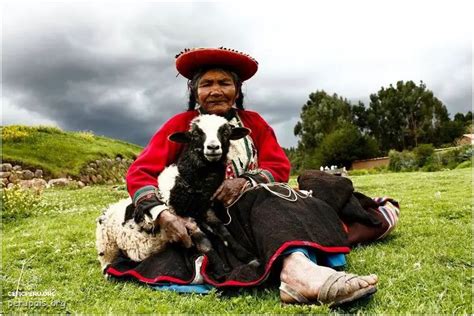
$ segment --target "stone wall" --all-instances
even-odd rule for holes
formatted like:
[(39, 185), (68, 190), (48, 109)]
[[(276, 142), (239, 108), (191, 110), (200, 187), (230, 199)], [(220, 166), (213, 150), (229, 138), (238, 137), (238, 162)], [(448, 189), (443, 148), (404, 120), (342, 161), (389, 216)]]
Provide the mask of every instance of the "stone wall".
[(79, 179), (82, 182), (87, 185), (90, 184), (102, 184), (125, 183), (125, 176), (128, 169), (133, 160), (118, 157), (113, 160), (108, 158), (91, 162), (81, 171)]
[(72, 177), (52, 179), (44, 176), (43, 170), (39, 169), (31, 170), (25, 169), (21, 166), (8, 163), (1, 164), (0, 179), (1, 179), (0, 188), (13, 187), (16, 184), (26, 188), (42, 188), (60, 186), (78, 187), (79, 188), (89, 185), (96, 184), (107, 184), (124, 183), (126, 173), (133, 160), (129, 159), (123, 159), (118, 157), (115, 159), (103, 159), (90, 162), (86, 167), (81, 170), (79, 177)]

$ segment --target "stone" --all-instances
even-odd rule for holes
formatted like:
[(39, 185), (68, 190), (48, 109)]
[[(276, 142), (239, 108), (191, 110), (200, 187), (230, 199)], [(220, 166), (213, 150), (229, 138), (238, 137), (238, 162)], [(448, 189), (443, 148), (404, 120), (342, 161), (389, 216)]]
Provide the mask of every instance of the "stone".
[(90, 178), (92, 183), (96, 184), (97, 182), (97, 177), (95, 175), (91, 175)]
[(10, 183), (17, 183), (20, 179), (18, 175), (19, 174), (13, 173), (9, 176), (9, 178), (8, 179)]
[(37, 178), (43, 178), (43, 171), (41, 169), (37, 169), (34, 174), (34, 177)]
[(8, 189), (10, 189), (14, 187), (14, 183), (8, 183), (7, 188)]
[(48, 184), (44, 179), (40, 179), (36, 178), (35, 179), (27, 180), (23, 180), (19, 181), (18, 185), (22, 188), (25, 189), (38, 189), (36, 190), (45, 189), (48, 185)]
[(6, 186), (10, 183), (9, 182), (7, 178), (2, 178), (0, 182), (0, 186), (3, 188), (4, 187), (8, 187)]
[(114, 159), (118, 162), (121, 162), (122, 160), (122, 158), (121, 157), (117, 157)]
[(103, 181), (103, 179), (102, 174), (101, 176), (100, 174), (96, 176), (97, 182), (98, 183), (102, 183)]
[(81, 175), (80, 178), (80, 182), (85, 183), (83, 184), (87, 184), (91, 181), (89, 176), (87, 175)]
[(48, 187), (65, 187), (69, 185), (70, 181), (66, 178), (58, 178), (56, 179), (52, 179), (48, 181)]
[(6, 178), (11, 177), (9, 176), (13, 173), (6, 171), (1, 171), (0, 174), (0, 178)]
[(106, 184), (111, 185), (115, 182), (111, 180), (107, 180), (106, 183)]
[(90, 164), (89, 162), (89, 167), (92, 168), (97, 168), (97, 164), (93, 162), (91, 162)]
[(79, 188), (84, 188), (86, 186), (84, 182), (80, 181), (78, 181), (77, 184)]
[(35, 174), (32, 171), (28, 170), (23, 170), (22, 173), (22, 179), (26, 180), (30, 180), (34, 178)]
[(19, 165), (14, 165), (16, 166), (13, 166), (12, 170), (15, 171), (23, 170), (21, 169), (23, 168)]
[(4, 163), (2, 164), (1, 165), (1, 171), (6, 172), (8, 172), (12, 170), (13, 168), (11, 164), (9, 163)]
[(97, 173), (97, 172), (94, 168), (90, 167), (87, 167), (84, 172), (85, 172), (86, 175), (93, 175)]

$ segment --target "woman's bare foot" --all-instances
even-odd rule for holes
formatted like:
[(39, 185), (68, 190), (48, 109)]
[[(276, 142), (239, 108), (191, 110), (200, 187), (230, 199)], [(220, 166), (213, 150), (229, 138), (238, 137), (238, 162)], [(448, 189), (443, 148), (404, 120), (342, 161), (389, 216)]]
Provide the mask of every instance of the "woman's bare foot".
[[(280, 280), (311, 301), (317, 300), (321, 287), (331, 275), (337, 272), (333, 269), (315, 264), (311, 261), (303, 254), (298, 251), (287, 256), (283, 261), (283, 266), (280, 276)], [(347, 283), (347, 292), (350, 293), (351, 289), (356, 289), (365, 288), (376, 284), (378, 280), (376, 275), (372, 275), (368, 276), (351, 279)], [(283, 291), (280, 291), (281, 300), (286, 303), (294, 302), (294, 298), (293, 298)]]

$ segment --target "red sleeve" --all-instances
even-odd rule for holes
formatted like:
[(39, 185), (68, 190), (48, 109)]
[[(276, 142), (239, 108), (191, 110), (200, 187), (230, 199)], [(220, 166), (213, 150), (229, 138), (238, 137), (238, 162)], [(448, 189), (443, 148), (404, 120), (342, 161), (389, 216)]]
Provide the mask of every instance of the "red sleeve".
[(290, 162), (281, 146), (279, 144), (272, 128), (258, 113), (246, 110), (238, 112), (242, 120), (244, 125), (252, 130), (251, 135), (257, 150), (259, 169), (266, 171), (273, 177), (272, 181), (279, 182), (288, 182), (291, 168)]
[(148, 144), (134, 162), (133, 162), (128, 170), (126, 177), (127, 188), (130, 195), (135, 203), (139, 198), (156, 189), (158, 185), (157, 180), (158, 175), (162, 172), (165, 167), (177, 161), (178, 157), (183, 145), (172, 142), (168, 140), (168, 136), (174, 132), (179, 131), (185, 131), (189, 129), (189, 123), (196, 114), (195, 112), (185, 112), (175, 116), (168, 121), (157, 131)]

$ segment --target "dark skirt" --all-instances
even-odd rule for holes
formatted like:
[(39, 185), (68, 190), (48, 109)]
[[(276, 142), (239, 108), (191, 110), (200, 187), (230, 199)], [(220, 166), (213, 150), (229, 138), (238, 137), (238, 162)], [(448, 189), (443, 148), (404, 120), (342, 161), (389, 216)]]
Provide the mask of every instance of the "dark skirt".
[[(346, 233), (336, 211), (324, 201), (313, 197), (302, 198), (298, 197), (294, 202), (277, 196), (262, 188), (246, 192), (229, 210), (229, 214), (223, 210), (218, 214), (230, 232), (244, 248), (255, 256), (261, 264), (257, 267), (238, 260), (230, 250), (215, 236), (209, 236), (220, 257), (228, 264), (231, 270), (223, 275), (216, 275), (206, 256), (203, 261), (200, 272), (205, 282), (217, 287), (248, 286), (258, 285), (266, 280), (276, 265), (281, 254), (290, 247), (301, 246), (315, 249), (317, 254), (346, 253), (350, 251)], [(106, 269), (106, 273), (117, 278), (135, 279), (150, 284), (169, 282), (179, 284), (190, 284), (194, 279), (196, 274), (195, 267), (195, 260), (199, 255), (194, 248), (186, 249), (176, 244), (170, 244), (165, 251), (154, 255), (141, 262), (134, 262), (127, 258), (121, 257), (113, 263)], [(272, 190), (285, 194), (289, 193), (286, 189), (274, 186)]]

